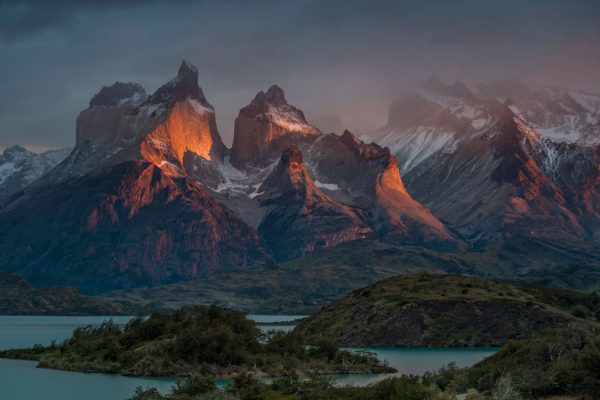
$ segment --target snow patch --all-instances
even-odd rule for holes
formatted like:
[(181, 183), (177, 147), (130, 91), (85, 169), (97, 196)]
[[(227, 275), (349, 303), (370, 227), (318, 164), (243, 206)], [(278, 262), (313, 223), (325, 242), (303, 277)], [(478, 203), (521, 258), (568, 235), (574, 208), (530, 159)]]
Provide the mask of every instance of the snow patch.
[(413, 128), (385, 128), (375, 133), (372, 139), (382, 146), (388, 147), (393, 154), (398, 158), (401, 172), (404, 173), (415, 167), (435, 153), (442, 151), (445, 153), (453, 153), (458, 145), (459, 139), (454, 131), (431, 127), (425, 127), (421, 126)]
[(128, 98), (120, 99), (118, 103), (119, 106), (126, 105), (136, 105), (140, 104), (145, 100), (147, 96), (143, 93), (139, 92), (135, 92), (132, 96)]
[(259, 120), (265, 118), (274, 124), (285, 129), (290, 132), (297, 132), (307, 134), (315, 132), (315, 128), (306, 122), (298, 112), (294, 110), (286, 110), (282, 108), (269, 105), (268, 110), (265, 114), (258, 114), (255, 118)]
[(477, 130), (483, 129), (487, 124), (488, 126), (488, 119), (486, 118), (476, 118), (478, 119), (474, 119), (471, 123), (472, 127)]
[(4, 181), (14, 174), (20, 170), (20, 168), (16, 167), (15, 163), (11, 162), (7, 162), (1, 165), (0, 166), (0, 184), (4, 183)]
[(203, 105), (198, 101), (196, 99), (188, 98), (186, 102), (191, 105), (195, 112), (200, 115), (207, 113), (214, 113), (214, 109), (207, 107)]
[(340, 190), (340, 189), (339, 185), (335, 184), (323, 183), (318, 180), (313, 181), (318, 188), (323, 188), (331, 191)]

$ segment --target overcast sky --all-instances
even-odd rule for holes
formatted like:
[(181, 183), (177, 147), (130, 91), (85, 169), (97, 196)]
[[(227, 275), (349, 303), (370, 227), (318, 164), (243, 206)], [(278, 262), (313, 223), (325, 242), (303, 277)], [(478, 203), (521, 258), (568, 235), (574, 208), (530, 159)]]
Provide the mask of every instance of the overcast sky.
[(339, 115), (346, 127), (359, 131), (373, 130), (386, 122), (388, 101), (435, 73), (445, 80), (460, 79), (470, 83), (495, 79), (516, 78), (526, 81), (566, 86), (600, 92), (600, 0), (416, 1), (351, 0), (207, 1), (0, 1), (0, 146), (23, 144), (35, 149), (73, 146), (75, 134), (75, 118), (100, 88), (117, 80), (139, 82), (149, 93), (174, 76), (181, 59), (187, 59), (198, 66), (200, 84), (209, 100), (216, 108), (220, 132), (228, 146), (232, 139), (233, 122), (238, 111), (258, 92), (275, 83), (284, 88), (289, 102), (303, 109), (309, 118), (333, 113)]

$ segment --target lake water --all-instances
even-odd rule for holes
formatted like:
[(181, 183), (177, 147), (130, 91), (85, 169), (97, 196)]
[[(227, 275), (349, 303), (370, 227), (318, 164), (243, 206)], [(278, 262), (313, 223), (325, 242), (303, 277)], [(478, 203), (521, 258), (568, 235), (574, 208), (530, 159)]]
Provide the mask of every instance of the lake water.
[[(123, 400), (129, 398), (138, 386), (155, 388), (167, 393), (176, 380), (170, 379), (123, 377), (118, 375), (77, 373), (36, 368), (36, 362), (0, 359), (0, 385), (2, 392), (0, 398), (14, 400), (81, 400)], [(35, 344), (50, 344), (54, 339), (58, 342), (70, 337), (74, 328), (81, 326), (98, 324), (111, 317), (53, 317), (31, 316), (0, 316), (0, 349), (20, 347), (29, 347)], [(451, 362), (455, 362), (460, 367), (469, 366), (494, 353), (498, 349), (490, 348), (464, 349), (392, 349), (379, 348), (366, 350), (375, 352), (381, 360), (387, 360), (390, 365), (398, 369), (399, 373), (418, 374), (437, 369)], [(276, 329), (291, 330), (294, 324), (280, 324), (286, 321), (292, 321), (303, 316), (252, 315), (248, 317), (258, 322), (263, 330)], [(382, 375), (346, 375), (335, 377), (340, 384), (367, 384), (382, 378)], [(121, 325), (125, 324), (131, 317), (113, 317), (114, 322)]]

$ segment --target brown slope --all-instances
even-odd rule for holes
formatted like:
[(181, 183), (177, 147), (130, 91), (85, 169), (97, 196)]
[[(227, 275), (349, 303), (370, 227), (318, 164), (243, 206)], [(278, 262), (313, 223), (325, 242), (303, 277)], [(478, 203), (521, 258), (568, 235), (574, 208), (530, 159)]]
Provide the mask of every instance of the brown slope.
[(344, 190), (334, 194), (351, 204), (369, 210), (372, 216), (372, 224), (379, 237), (383, 240), (398, 244), (416, 244), (448, 249), (455, 249), (462, 246), (460, 240), (456, 239), (430, 211), (412, 198), (406, 190), (399, 173), (396, 158), (391, 155), (388, 148), (383, 148), (373, 143), (369, 144), (357, 139), (352, 133), (345, 131), (341, 137), (333, 134), (321, 136), (310, 148), (311, 164), (315, 174), (322, 182), (339, 184)]
[(227, 268), (271, 263), (271, 258), (262, 241), (253, 229), (244, 223), (232, 212), (217, 201), (198, 184), (186, 177), (177, 177), (147, 162), (131, 161), (102, 169), (77, 180), (66, 182), (49, 188), (11, 212), (0, 215), (0, 265), (6, 270), (17, 272), (36, 285), (68, 284), (88, 292), (98, 292), (111, 289), (151, 285), (205, 276)]
[(541, 146), (540, 139), (534, 131), (527, 127), (523, 121), (514, 115), (510, 109), (506, 107), (498, 122), (493, 128), (496, 132), (491, 141), (491, 149), (495, 157), (500, 159), (500, 163), (491, 173), (492, 180), (501, 184), (507, 183), (513, 186), (515, 190), (507, 202), (502, 222), (506, 235), (527, 234), (543, 237), (562, 239), (567, 235), (572, 238), (582, 240), (586, 238), (585, 231), (573, 213), (569, 209), (561, 188), (552, 181), (534, 157), (537, 147)]

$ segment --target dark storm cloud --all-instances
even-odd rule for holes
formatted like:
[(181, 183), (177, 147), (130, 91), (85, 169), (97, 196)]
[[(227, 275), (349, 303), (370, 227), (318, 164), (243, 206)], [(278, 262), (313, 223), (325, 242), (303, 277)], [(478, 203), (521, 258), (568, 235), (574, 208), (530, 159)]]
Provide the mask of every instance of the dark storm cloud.
[(21, 143), (55, 147), (73, 143), (75, 117), (101, 86), (116, 81), (138, 81), (150, 92), (173, 76), (181, 59), (186, 58), (199, 66), (201, 83), (208, 98), (216, 107), (220, 130), (226, 142), (231, 142), (233, 121), (238, 110), (260, 90), (275, 82), (285, 88), (288, 99), (311, 115), (339, 114), (347, 127), (362, 130), (372, 129), (385, 122), (388, 100), (433, 74), (449, 79), (461, 79), (472, 82), (516, 77), (524, 80), (600, 90), (600, 1), (588, 1), (468, 1), (329, 1), (307, 0), (285, 1), (113, 1), (0, 1), (0, 145)]

